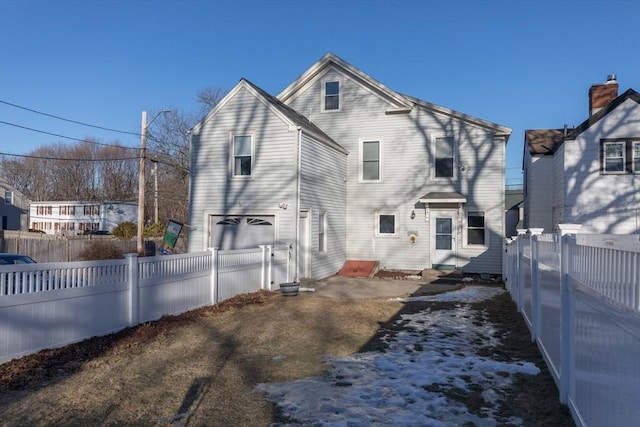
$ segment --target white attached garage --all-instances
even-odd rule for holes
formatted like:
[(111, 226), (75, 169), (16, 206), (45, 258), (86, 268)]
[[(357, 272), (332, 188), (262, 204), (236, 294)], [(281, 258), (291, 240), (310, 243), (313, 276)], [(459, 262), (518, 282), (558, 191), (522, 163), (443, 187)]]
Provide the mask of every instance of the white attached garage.
[(210, 247), (217, 247), (222, 250), (226, 250), (256, 248), (260, 245), (271, 245), (275, 243), (275, 215), (211, 215), (209, 220), (210, 238)]

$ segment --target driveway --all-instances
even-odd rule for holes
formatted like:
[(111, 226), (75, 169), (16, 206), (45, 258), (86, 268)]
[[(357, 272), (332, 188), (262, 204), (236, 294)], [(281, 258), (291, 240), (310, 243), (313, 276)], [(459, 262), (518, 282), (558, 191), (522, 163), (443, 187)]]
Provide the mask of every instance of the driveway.
[(335, 298), (347, 298), (345, 299), (379, 297), (383, 298), (428, 295), (459, 289), (465, 286), (462, 274), (432, 270), (424, 271), (422, 276), (406, 276), (402, 278), (368, 278), (339, 276), (335, 275), (321, 280), (303, 279), (301, 283), (301, 291), (312, 292), (316, 295)]

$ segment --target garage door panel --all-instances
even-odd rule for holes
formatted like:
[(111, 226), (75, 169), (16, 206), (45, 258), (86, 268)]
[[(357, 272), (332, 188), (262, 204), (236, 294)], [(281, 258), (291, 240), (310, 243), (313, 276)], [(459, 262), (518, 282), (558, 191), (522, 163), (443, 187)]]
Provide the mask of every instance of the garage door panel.
[(275, 240), (275, 216), (271, 215), (230, 215), (228, 216), (211, 216), (210, 225), (212, 231), (211, 236), (211, 246), (225, 250), (254, 248), (259, 245), (274, 244)]

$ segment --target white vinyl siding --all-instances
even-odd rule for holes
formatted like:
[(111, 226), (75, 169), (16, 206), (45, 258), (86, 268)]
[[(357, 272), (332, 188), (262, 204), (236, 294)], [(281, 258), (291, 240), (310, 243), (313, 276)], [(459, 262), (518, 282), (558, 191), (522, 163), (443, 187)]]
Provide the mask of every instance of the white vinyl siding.
[[(554, 227), (559, 223), (582, 223), (581, 233), (627, 234), (640, 232), (639, 225), (640, 200), (637, 189), (640, 185), (640, 175), (630, 172), (630, 158), (626, 157), (627, 171), (622, 173), (603, 174), (602, 156), (603, 142), (634, 142), (640, 137), (640, 133), (634, 123), (640, 123), (640, 105), (629, 98), (582, 133), (574, 140), (567, 141), (562, 145), (563, 157), (557, 166), (564, 188), (557, 190), (562, 192), (565, 198), (553, 208), (561, 212), (554, 221)], [(625, 156), (632, 156), (628, 151)]]
[[(209, 215), (276, 215), (276, 244), (287, 244), (295, 241), (297, 145), (298, 134), (296, 130), (291, 130), (288, 124), (268, 106), (247, 89), (240, 87), (229, 95), (222, 108), (192, 135), (189, 222), (189, 251), (205, 250), (209, 242)], [(252, 130), (254, 156), (252, 163), (252, 179), (229, 179), (228, 167), (232, 156), (229, 135), (247, 134), (244, 130)], [(289, 209), (278, 208), (280, 202), (288, 203)]]
[[(309, 136), (303, 134), (301, 146), (302, 150), (301, 155), (301, 208), (308, 209), (311, 214), (311, 229), (319, 232), (312, 232), (310, 242), (311, 254), (310, 277), (325, 277), (336, 274), (340, 269), (346, 260), (346, 199), (347, 195), (345, 178), (347, 165), (347, 156), (320, 143)], [(324, 221), (324, 250), (321, 249), (320, 221)]]
[[(347, 161), (347, 218), (346, 259), (379, 260), (381, 268), (419, 270), (430, 265), (430, 224), (425, 219), (425, 209), (415, 207), (419, 197), (430, 191), (457, 191), (476, 202), (476, 209), (485, 212), (489, 227), (487, 248), (470, 247), (459, 249), (459, 265), (471, 272), (501, 273), (504, 215), (503, 203), (505, 142), (480, 128), (469, 125), (440, 114), (416, 108), (408, 114), (385, 114), (393, 105), (352, 79), (348, 79), (334, 69), (329, 69), (322, 77), (310, 82), (304, 90), (288, 100), (287, 104), (298, 111), (308, 113), (309, 119), (350, 152)], [(452, 136), (456, 143), (454, 167), (460, 162), (469, 166), (464, 173), (453, 167), (458, 179), (434, 179), (433, 136)], [(365, 140), (380, 140), (381, 180), (372, 185), (362, 185), (362, 162), (361, 143)], [(320, 114), (318, 110), (318, 98), (322, 91), (322, 81), (341, 80), (342, 114)], [(373, 212), (395, 212), (396, 238), (381, 238), (376, 235), (376, 216)], [(460, 247), (463, 243), (461, 225), (456, 225), (460, 234), (455, 241)], [(410, 239), (411, 235), (416, 235), (415, 244)], [(413, 210), (416, 214), (414, 219), (410, 218)], [(335, 214), (329, 213), (330, 222)]]

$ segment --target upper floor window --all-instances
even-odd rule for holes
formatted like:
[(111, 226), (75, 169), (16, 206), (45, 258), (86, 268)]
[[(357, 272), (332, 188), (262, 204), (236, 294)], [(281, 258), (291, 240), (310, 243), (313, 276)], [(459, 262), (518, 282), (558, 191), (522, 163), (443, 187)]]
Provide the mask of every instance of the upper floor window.
[(323, 98), (323, 111), (340, 110), (340, 85), (339, 81), (328, 81), (324, 83), (323, 90), (324, 94)]
[(640, 138), (634, 138), (632, 139), (610, 139), (601, 141), (601, 167), (600, 169), (602, 174), (619, 174), (640, 173)]
[(377, 181), (381, 180), (381, 141), (367, 141), (363, 140), (361, 143), (361, 181)]
[(4, 198), (5, 204), (13, 205), (13, 192), (8, 190), (5, 190), (5, 194)]
[(434, 157), (435, 161), (434, 168), (434, 176), (437, 178), (453, 178), (454, 176), (455, 152), (454, 141), (453, 137), (437, 137), (435, 141)]
[(248, 134), (242, 135), (233, 135), (232, 140), (232, 177), (250, 177), (252, 174), (253, 141), (252, 135)]

